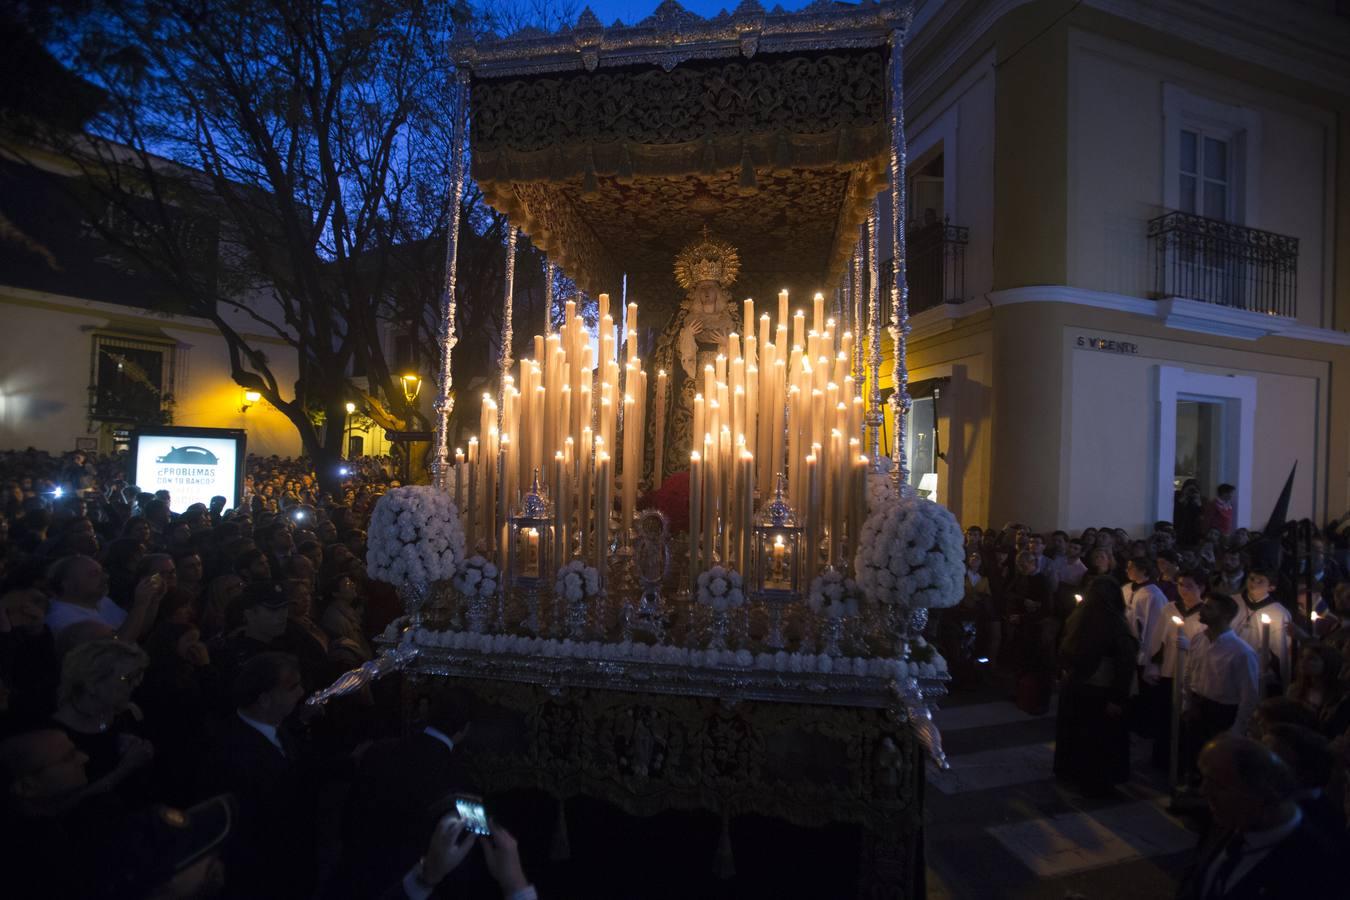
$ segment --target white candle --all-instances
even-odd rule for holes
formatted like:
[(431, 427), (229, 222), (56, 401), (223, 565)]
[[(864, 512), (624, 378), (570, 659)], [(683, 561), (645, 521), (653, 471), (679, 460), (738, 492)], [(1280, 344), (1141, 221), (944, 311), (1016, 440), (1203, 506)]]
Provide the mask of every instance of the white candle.
[(566, 507), (564, 502), (565, 480), (564, 453), (560, 450), (555, 452), (552, 462), (549, 481), (553, 511), (554, 537), (552, 558), (555, 566), (562, 564), (566, 557), (566, 518)]
[(690, 471), (689, 544), (689, 573), (690, 581), (689, 588), (692, 596), (697, 594), (697, 579), (700, 569), (698, 562), (701, 557), (703, 507), (703, 471), (702, 458), (698, 450), (690, 453)]
[[(666, 414), (666, 395), (668, 387), (668, 377), (665, 369), (659, 369), (658, 374), (655, 401), (655, 435), (652, 486), (659, 489), (663, 482), (664, 468), (665, 420)], [(699, 430), (695, 428), (690, 434), (697, 435)]]
[(597, 466), (596, 545), (597, 551), (595, 565), (600, 575), (600, 581), (603, 586), (608, 542), (608, 527), (610, 507), (609, 479), (610, 473), (610, 458), (607, 452), (597, 449), (596, 456)]
[(754, 472), (754, 456), (747, 451), (742, 451), (740, 458), (740, 481), (741, 493), (738, 512), (739, 558), (738, 567), (743, 577), (748, 577), (749, 573), (753, 531), (752, 527), (755, 485)]
[(454, 500), (457, 514), (463, 517), (466, 511), (464, 501), (464, 492), (467, 475), (466, 466), (466, 457), (463, 448), (456, 448), (454, 455), (456, 472)]
[(808, 584), (817, 574), (819, 556), (821, 511), (819, 499), (821, 494), (820, 471), (817, 457), (814, 453), (806, 457), (806, 479), (808, 495), (806, 520), (807, 526), (803, 581)]
[(479, 519), (478, 496), (479, 441), (477, 437), (471, 437), (468, 443), (468, 451), (466, 463), (466, 475), (468, 484), (466, 530), (466, 544), (471, 555), (476, 552), (477, 536), (477, 523)]

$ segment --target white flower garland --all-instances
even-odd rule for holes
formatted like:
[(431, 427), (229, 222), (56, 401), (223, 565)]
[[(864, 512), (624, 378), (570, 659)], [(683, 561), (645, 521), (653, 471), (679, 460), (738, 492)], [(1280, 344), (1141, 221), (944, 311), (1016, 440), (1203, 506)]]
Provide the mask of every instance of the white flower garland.
[(807, 598), (807, 604), (813, 613), (822, 614), (829, 618), (839, 618), (845, 616), (855, 616), (859, 614), (862, 592), (858, 584), (852, 579), (846, 578), (841, 571), (830, 569), (823, 572), (812, 581)]
[(907, 497), (886, 504), (872, 512), (864, 523), (854, 567), (859, 585), (867, 597), (880, 604), (904, 606), (908, 608), (943, 608), (956, 605), (963, 595), (965, 567), (962, 529), (950, 511), (930, 500)]
[(491, 599), (496, 596), (500, 588), (500, 573), (498, 567), (481, 555), (475, 555), (464, 562), (452, 580), (453, 587), (462, 595), (467, 598)]
[(581, 560), (573, 560), (558, 569), (555, 581), (555, 593), (569, 602), (593, 599), (599, 596), (600, 590), (599, 573), (595, 567), (588, 566)]
[(407, 486), (390, 490), (381, 497), (375, 506), (368, 534), (367, 572), (371, 578), (397, 585), (404, 583), (428, 584), (453, 578), (465, 556), (465, 538), (457, 510), (450, 495), (430, 486)]
[(718, 611), (722, 611), (741, 607), (745, 600), (742, 577), (737, 570), (716, 565), (698, 576), (697, 602)]
[[(931, 661), (924, 663), (879, 657), (831, 657), (825, 654), (775, 652), (753, 653), (747, 649), (733, 650), (692, 649), (668, 645), (650, 645), (640, 642), (609, 643), (550, 639), (525, 635), (483, 634), (460, 631), (431, 631), (419, 628), (413, 635), (414, 642), (425, 647), (536, 657), (647, 662), (696, 668), (731, 668), (806, 674), (835, 674), (848, 676), (893, 678), (898, 681), (910, 676), (937, 677), (947, 671), (946, 661), (935, 652)], [(385, 637), (397, 637), (400, 620), (386, 628)]]

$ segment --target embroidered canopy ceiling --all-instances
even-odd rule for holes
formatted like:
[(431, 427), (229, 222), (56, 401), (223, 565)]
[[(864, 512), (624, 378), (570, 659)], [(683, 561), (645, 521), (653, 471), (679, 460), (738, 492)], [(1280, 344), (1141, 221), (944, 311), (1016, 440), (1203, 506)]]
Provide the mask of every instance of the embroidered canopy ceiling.
[(706, 226), (738, 247), (744, 266), (735, 294), (767, 298), (783, 287), (807, 292), (835, 285), (851, 256), (872, 198), (886, 185), (891, 135), (887, 112), (888, 41), (906, 22), (907, 4), (818, 2), (796, 13), (767, 12), (753, 0), (706, 20), (668, 0), (642, 23), (605, 28), (588, 9), (572, 27), (551, 34), (535, 30), (456, 46), (456, 62), (469, 75), (471, 172), (490, 204), (504, 212), (587, 292), (616, 291), (623, 272), (645, 305), (678, 298), (671, 267), (676, 252)]

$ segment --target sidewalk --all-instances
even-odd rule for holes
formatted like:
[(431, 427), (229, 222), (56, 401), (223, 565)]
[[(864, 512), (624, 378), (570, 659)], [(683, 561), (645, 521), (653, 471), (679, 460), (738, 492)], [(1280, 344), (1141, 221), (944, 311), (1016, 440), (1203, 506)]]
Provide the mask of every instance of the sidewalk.
[(1053, 779), (1054, 701), (1049, 715), (1033, 718), (1007, 700), (1011, 690), (996, 679), (989, 686), (951, 696), (936, 716), (952, 768), (947, 772), (929, 771), (927, 842), (929, 898), (1029, 898), (1059, 900), (1072, 893), (1093, 900), (1172, 897), (1190, 859), (1196, 836), (1167, 811), (1166, 779), (1148, 768), (1149, 743), (1134, 737), (1132, 779), (1112, 798), (1087, 800)]

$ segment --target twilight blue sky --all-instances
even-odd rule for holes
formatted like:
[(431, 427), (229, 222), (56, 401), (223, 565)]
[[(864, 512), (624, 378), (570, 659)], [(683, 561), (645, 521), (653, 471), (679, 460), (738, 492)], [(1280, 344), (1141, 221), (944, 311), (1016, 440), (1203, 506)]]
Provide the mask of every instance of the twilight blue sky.
[[(611, 25), (617, 17), (627, 24), (633, 24), (651, 14), (661, 0), (578, 0), (578, 10), (589, 5), (603, 24)], [(683, 7), (704, 17), (715, 15), (721, 10), (733, 11), (741, 0), (678, 0)], [(794, 11), (806, 5), (811, 0), (759, 0), (760, 4), (770, 10), (777, 4), (781, 4), (785, 10)]]

